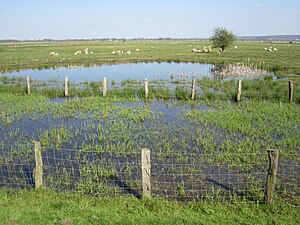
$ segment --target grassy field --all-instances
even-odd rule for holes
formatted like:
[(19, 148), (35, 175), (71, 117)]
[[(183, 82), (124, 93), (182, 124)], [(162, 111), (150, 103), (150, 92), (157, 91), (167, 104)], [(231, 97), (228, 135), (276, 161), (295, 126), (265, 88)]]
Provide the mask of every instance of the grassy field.
[[(218, 54), (218, 49), (213, 49), (211, 53), (192, 53), (192, 48), (201, 49), (210, 45), (209, 41), (194, 41), (182, 40), (178, 41), (172, 40), (168, 41), (162, 40), (160, 41), (93, 41), (34, 43), (12, 43), (0, 44), (0, 71), (8, 71), (27, 68), (50, 68), (64, 66), (84, 66), (134, 62), (148, 62), (152, 61), (165, 62), (196, 62), (218, 64), (240, 63), (260, 66), (265, 69), (276, 72), (281, 75), (292, 74), (300, 74), (300, 43), (260, 42), (252, 42), (240, 41), (236, 43), (237, 49), (231, 47), (226, 50), (225, 54)], [(131, 51), (131, 55), (112, 55), (111, 52), (119, 50), (124, 52)], [(279, 50), (271, 52), (263, 50), (270, 46)], [(83, 49), (87, 48), (94, 54), (85, 55)], [(58, 56), (49, 56), (52, 51), (58, 52)], [(82, 51), (81, 55), (73, 55), (77, 51)], [(135, 49), (139, 49), (138, 53)]]
[(139, 199), (127, 197), (121, 197), (112, 199), (104, 198), (98, 198), (72, 194), (62, 194), (49, 191), (30, 191), (24, 190), (16, 191), (0, 190), (0, 224), (20, 225), (25, 224), (60, 224), (64, 225), (77, 224), (281, 224), (300, 224), (299, 207), (294, 207), (287, 205), (278, 205), (274, 206), (270, 205), (250, 204), (232, 204), (230, 205), (189, 203), (187, 204), (159, 199)]
[[(271, 77), (243, 80), (242, 100), (238, 105), (234, 102), (236, 91), (236, 81), (205, 78), (197, 81), (196, 101), (191, 101), (190, 81), (179, 81), (168, 83), (158, 80), (149, 81), (149, 101), (144, 101), (143, 81), (126, 80), (112, 84), (106, 98), (100, 97), (102, 82), (87, 82), (80, 87), (70, 86), (70, 98), (63, 99), (63, 86), (49, 87), (49, 83), (32, 83), (31, 95), (27, 97), (24, 79), (1, 76), (0, 81), (0, 167), (10, 176), (0, 179), (1, 187), (22, 187), (17, 190), (0, 189), (0, 224), (198, 224), (299, 224), (299, 179), (297, 167), (299, 163), (299, 124), (300, 76), (288, 78), (294, 82), (294, 102), (290, 103), (288, 97), (288, 79), (275, 80)], [(300, 74), (300, 43), (236, 42), (237, 48), (228, 48), (224, 54), (219, 54), (215, 48), (211, 53), (192, 53), (191, 48), (202, 49), (210, 44), (206, 41), (174, 41), (98, 41), (0, 44), (0, 70), (4, 72), (28, 68), (52, 68), (62, 66), (85, 66), (120, 63), (159, 61), (197, 62), (219, 64), (239, 63), (257, 66), (274, 72), (278, 75)], [(141, 182), (135, 175), (140, 169), (135, 161), (129, 165), (107, 164), (106, 154), (115, 157), (113, 162), (122, 162), (124, 156), (140, 158), (139, 151), (149, 145), (158, 163), (162, 164), (162, 177), (152, 177), (158, 184), (153, 190), (154, 196), (161, 196), (166, 192), (172, 200), (190, 198), (197, 187), (205, 191), (204, 201), (186, 203), (163, 199), (139, 199), (121, 195), (121, 189), (104, 185), (113, 176), (120, 176), (126, 181), (130, 181), (132, 189), (139, 190)], [(74, 149), (74, 157), (58, 158), (59, 167), (55, 167), (53, 173), (48, 173), (45, 180), (46, 190), (34, 191), (32, 183), (28, 184), (28, 179), (20, 179), (25, 174), (15, 163), (22, 164), (34, 158), (31, 144), (33, 140), (41, 141), (45, 153), (61, 155), (67, 149)], [(267, 158), (265, 152), (267, 148), (280, 149), (280, 168), (276, 186), (275, 205), (268, 206), (259, 204), (262, 200)], [(220, 180), (219, 190), (206, 182), (209, 175), (207, 167), (199, 168), (200, 162), (231, 174), (241, 174), (241, 183), (234, 178)], [(77, 172), (66, 170), (69, 162), (82, 163)], [(131, 55), (112, 55), (111, 51), (131, 51)], [(92, 154), (98, 155), (97, 167), (94, 161), (85, 160)], [(280, 51), (267, 52), (263, 49), (270, 46), (275, 47)], [(236, 187), (245, 192), (240, 198), (234, 191)], [(223, 187), (229, 184), (234, 185), (231, 194)], [(58, 190), (71, 190), (78, 193), (70, 194)], [(257, 172), (263, 174), (262, 181), (256, 176)], [(84, 48), (89, 48), (90, 54), (84, 55)], [(58, 52), (58, 56), (49, 56), (52, 51)], [(78, 50), (83, 52), (79, 55), (73, 55)], [(20, 190), (25, 187), (32, 190)], [(204, 186), (199, 186), (200, 179)]]

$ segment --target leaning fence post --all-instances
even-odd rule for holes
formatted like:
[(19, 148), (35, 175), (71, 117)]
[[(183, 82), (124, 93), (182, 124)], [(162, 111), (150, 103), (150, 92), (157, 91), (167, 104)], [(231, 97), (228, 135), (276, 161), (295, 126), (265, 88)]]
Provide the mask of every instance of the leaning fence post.
[(241, 100), (242, 84), (242, 80), (238, 80), (237, 87), (237, 93), (236, 100), (239, 101)]
[(269, 165), (267, 177), (266, 181), (265, 198), (265, 204), (271, 204), (272, 202), (273, 193), (275, 189), (276, 176), (277, 172), (278, 165), (279, 151), (274, 149), (268, 149), (267, 151), (268, 153)]
[(35, 162), (36, 166), (34, 170), (35, 187), (36, 189), (44, 187), (43, 186), (43, 182), (42, 178), (43, 174), (43, 165), (41, 151), (41, 143), (39, 142), (34, 141), (33, 144), (35, 155)]
[(289, 101), (292, 102), (293, 100), (293, 81), (289, 81)]
[(69, 80), (68, 82), (68, 77), (65, 77), (65, 89), (64, 96), (67, 97), (68, 97), (68, 86)]
[(192, 81), (192, 97), (191, 97), (193, 101), (195, 98), (195, 84), (196, 80), (194, 78)]
[(148, 96), (148, 80), (146, 77), (145, 82), (145, 97), (147, 100)]
[(103, 79), (103, 94), (102, 92), (103, 97), (105, 97), (107, 93), (107, 79), (105, 76)]
[(147, 197), (150, 198), (151, 196), (151, 180), (150, 182), (151, 176), (151, 171), (150, 154), (150, 150), (146, 148), (142, 149), (142, 155), (141, 159), (142, 165), (142, 175), (143, 193), (143, 197)]
[(27, 95), (30, 95), (30, 78), (28, 75), (26, 78), (26, 85), (27, 83), (26, 87), (27, 85), (26, 91)]

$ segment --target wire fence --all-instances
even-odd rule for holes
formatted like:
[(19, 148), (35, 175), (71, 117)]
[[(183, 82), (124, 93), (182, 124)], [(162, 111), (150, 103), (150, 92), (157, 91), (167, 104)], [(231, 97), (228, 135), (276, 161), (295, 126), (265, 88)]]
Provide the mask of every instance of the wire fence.
[[(66, 76), (65, 81), (52, 79), (46, 81), (36, 80), (31, 80), (29, 76), (25, 79), (20, 77), (0, 77), (0, 92), (16, 93), (24, 95), (39, 94), (51, 97), (73, 97), (96, 96), (117, 96), (135, 98), (144, 98), (175, 99), (184, 100), (207, 99), (212, 100), (216, 99), (231, 100), (241, 100), (241, 95), (245, 99), (254, 99), (277, 100), (285, 102), (300, 102), (300, 89), (298, 84), (287, 80), (285, 85), (279, 85), (278, 81), (274, 81), (267, 77), (263, 81), (262, 79), (250, 80), (243, 80), (243, 86), (242, 81), (243, 77), (236, 77), (234, 76), (227, 80), (215, 79), (207, 79), (205, 78), (196, 80), (197, 76), (194, 74), (175, 77), (171, 74), (169, 79), (149, 80), (133, 80), (129, 79), (118, 82), (112, 80), (108, 82), (106, 77), (98, 81), (85, 81), (78, 83), (69, 80)], [(238, 79), (238, 88), (233, 78)]]
[[(263, 202), (266, 189), (266, 180), (269, 164), (267, 154), (235, 154), (221, 153), (211, 154), (176, 152), (167, 153), (151, 151), (151, 170), (150, 174), (151, 196), (182, 201), (199, 200), (197, 201), (231, 202), (240, 201)], [(95, 152), (91, 151), (87, 152), (71, 149), (42, 149), (43, 173), (43, 187), (60, 192), (65, 191), (78, 192), (91, 195), (102, 196), (132, 195), (138, 197), (143, 197), (143, 180), (141, 151), (126, 154)], [(7, 188), (35, 188), (35, 153), (31, 145), (20, 146), (0, 149), (0, 186)], [(279, 159), (278, 171), (273, 202), (278, 203), (285, 202), (295, 205), (300, 205), (300, 166), (296, 156), (285, 155), (285, 157)]]

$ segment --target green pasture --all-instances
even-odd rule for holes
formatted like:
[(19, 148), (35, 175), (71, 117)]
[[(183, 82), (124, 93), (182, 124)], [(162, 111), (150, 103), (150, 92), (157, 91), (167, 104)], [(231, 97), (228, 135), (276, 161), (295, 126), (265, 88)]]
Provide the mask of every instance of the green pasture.
[(245, 204), (247, 203), (225, 205), (215, 204), (195, 203), (191, 202), (187, 204), (159, 199), (137, 199), (132, 197), (106, 198), (98, 198), (72, 194), (61, 194), (48, 191), (34, 191), (22, 190), (18, 191), (0, 190), (0, 224), (20, 225), (27, 224), (60, 224), (64, 225), (77, 224), (181, 224), (279, 224), (300, 224), (299, 207), (295, 207), (287, 205), (273, 205)]
[[(300, 43), (276, 42), (263, 41), (261, 42), (238, 41), (234, 44), (237, 48), (231, 47), (227, 48), (224, 54), (219, 54), (217, 49), (212, 49), (212, 53), (192, 53), (192, 49), (202, 49), (212, 44), (205, 40), (161, 40), (135, 41), (127, 40), (125, 41), (79, 41), (49, 42), (36, 43), (32, 42), (18, 43), (4, 43), (0, 44), (0, 71), (4, 72), (9, 71), (28, 68), (47, 68), (75, 66), (86, 66), (108, 64), (136, 62), (150, 62), (154, 61), (161, 62), (195, 62), (217, 64), (242, 63), (245, 65), (256, 65), (267, 70), (275, 72), (280, 75), (296, 74), (300, 74)], [(111, 52), (119, 50), (124, 52), (131, 51), (131, 55), (112, 55)], [(270, 47), (276, 48), (279, 50), (270, 52), (263, 49)], [(88, 48), (89, 53), (93, 52), (93, 54), (84, 55), (84, 49)], [(58, 53), (58, 56), (50, 56), (49, 54), (54, 51)], [(82, 51), (81, 55), (73, 55), (77, 51)]]

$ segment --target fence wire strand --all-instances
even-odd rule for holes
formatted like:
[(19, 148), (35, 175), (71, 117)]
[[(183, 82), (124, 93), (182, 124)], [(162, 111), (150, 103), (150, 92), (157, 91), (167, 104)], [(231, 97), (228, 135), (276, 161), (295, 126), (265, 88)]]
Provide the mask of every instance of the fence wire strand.
[[(177, 152), (151, 152), (151, 176), (152, 196), (183, 201), (196, 200), (223, 202), (240, 200), (257, 201), (263, 201), (268, 167), (268, 161), (267, 154), (237, 154), (219, 153), (213, 154)], [(43, 169), (43, 187), (59, 191), (68, 191), (101, 196), (131, 195), (142, 198), (142, 187), (141, 152), (131, 153), (121, 153), (85, 152), (75, 149), (42, 149)], [(0, 147), (0, 186), (12, 188), (34, 188), (34, 171), (35, 165), (34, 152), (32, 146), (25, 145), (11, 148)], [(298, 160), (281, 158), (279, 164), (274, 198), (280, 202), (285, 201), (296, 205), (300, 204), (300, 166)]]

